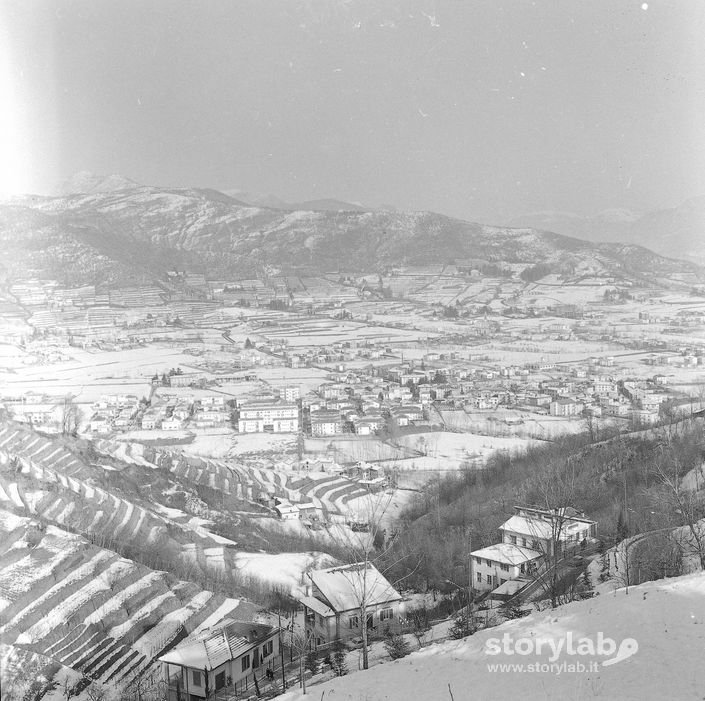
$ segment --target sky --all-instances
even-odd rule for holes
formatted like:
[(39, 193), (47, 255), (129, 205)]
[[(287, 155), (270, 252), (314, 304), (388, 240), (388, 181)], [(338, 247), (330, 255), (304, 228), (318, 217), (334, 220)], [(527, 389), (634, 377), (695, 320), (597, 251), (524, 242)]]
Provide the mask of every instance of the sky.
[(410, 210), (431, 210), (473, 220), (500, 223), (524, 213), (551, 210), (588, 214), (619, 206), (641, 211), (676, 205), (705, 191), (705, 3), (700, 0), (367, 0), (119, 0), (4, 0), (0, 5), (0, 186), (0, 193), (51, 193), (77, 170), (120, 174), (149, 185), (210, 187), (271, 193), (290, 201), (330, 197), (377, 206), (383, 203)]

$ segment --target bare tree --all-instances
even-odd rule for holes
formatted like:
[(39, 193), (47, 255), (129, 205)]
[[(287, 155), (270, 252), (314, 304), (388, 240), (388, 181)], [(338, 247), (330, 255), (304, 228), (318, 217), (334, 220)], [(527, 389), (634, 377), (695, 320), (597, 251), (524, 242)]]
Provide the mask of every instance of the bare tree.
[(75, 435), (78, 428), (80, 416), (78, 407), (74, 401), (74, 396), (67, 394), (64, 398), (60, 406), (61, 410), (60, 427), (62, 435)]
[(561, 588), (560, 564), (566, 554), (567, 528), (573, 517), (576, 487), (575, 461), (569, 459), (565, 461), (554, 460), (539, 469), (529, 484), (528, 496), (530, 501), (535, 504), (542, 513), (527, 519), (532, 537), (531, 548), (542, 553), (543, 569), (536, 577), (542, 588), (551, 601), (551, 606), (555, 608), (558, 604)]
[(584, 415), (583, 422), (591, 443), (597, 442), (599, 433), (599, 427), (597, 418), (593, 411), (585, 410)]
[(621, 585), (625, 588), (625, 593), (629, 595), (629, 587), (634, 584), (632, 573), (631, 561), (632, 557), (631, 553), (631, 549), (639, 537), (639, 535), (631, 538), (626, 538), (620, 541), (615, 547), (613, 555), (614, 564), (612, 580)]
[(661, 487), (659, 498), (662, 507), (670, 514), (674, 514), (677, 520), (675, 525), (681, 527), (673, 530), (673, 539), (679, 546), (683, 555), (695, 554), (701, 570), (705, 570), (705, 529), (702, 524), (705, 517), (705, 499), (700, 491), (684, 489), (682, 482), (682, 476), (686, 471), (680, 452), (671, 440), (667, 440), (661, 444), (661, 454), (655, 464), (655, 472)]
[(313, 631), (309, 629), (294, 631), (292, 627), (291, 646), (292, 650), (296, 652), (299, 663), (300, 687), (304, 696), (306, 693), (306, 681), (305, 672), (306, 674), (305, 662), (306, 654), (309, 652), (313, 638)]
[(120, 695), (120, 701), (165, 701), (167, 697), (167, 685), (165, 681), (158, 672), (154, 671), (148, 674), (143, 673), (133, 679), (122, 691)]
[[(366, 528), (363, 532), (351, 532), (347, 538), (344, 546), (350, 565), (346, 567), (341, 567), (340, 571), (348, 582), (356, 606), (362, 638), (362, 669), (368, 669), (369, 665), (368, 651), (369, 641), (368, 621), (373, 603), (386, 594), (396, 594), (395, 587), (384, 578), (384, 574), (397, 563), (389, 563), (378, 570), (376, 566), (390, 550), (391, 542), (385, 542), (385, 532), (384, 524), (385, 516), (391, 501), (391, 495), (370, 494), (363, 499)], [(382, 580), (377, 574), (382, 574)]]

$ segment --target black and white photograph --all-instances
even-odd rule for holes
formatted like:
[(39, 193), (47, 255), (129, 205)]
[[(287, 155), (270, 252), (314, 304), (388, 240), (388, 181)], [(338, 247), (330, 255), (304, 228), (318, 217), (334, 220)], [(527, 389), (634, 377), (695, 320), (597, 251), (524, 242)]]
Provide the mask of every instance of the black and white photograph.
[(705, 2), (701, 0), (0, 0), (0, 700), (7, 701), (699, 701), (705, 699)]

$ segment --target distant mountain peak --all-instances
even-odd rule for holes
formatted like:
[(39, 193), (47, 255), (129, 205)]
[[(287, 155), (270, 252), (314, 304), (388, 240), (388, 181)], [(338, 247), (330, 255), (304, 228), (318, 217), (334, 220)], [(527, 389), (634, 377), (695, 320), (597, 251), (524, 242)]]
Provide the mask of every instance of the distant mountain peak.
[(64, 195), (79, 194), (88, 194), (102, 192), (108, 192), (131, 189), (142, 187), (139, 183), (119, 174), (101, 175), (85, 170), (76, 173), (63, 183), (60, 189), (60, 194)]
[(258, 207), (291, 211), (350, 212), (374, 211), (379, 208), (368, 206), (359, 202), (350, 202), (332, 198), (325, 198), (294, 202), (288, 202), (273, 194), (235, 189), (225, 189), (223, 193), (240, 201)]
[(664, 256), (676, 256), (702, 264), (705, 260), (705, 196), (691, 198), (676, 207), (640, 213), (624, 208), (610, 208), (589, 216), (563, 212), (535, 212), (514, 218), (507, 224), (512, 227), (528, 226), (544, 231), (549, 231), (590, 241), (601, 242), (619, 242), (642, 245)]

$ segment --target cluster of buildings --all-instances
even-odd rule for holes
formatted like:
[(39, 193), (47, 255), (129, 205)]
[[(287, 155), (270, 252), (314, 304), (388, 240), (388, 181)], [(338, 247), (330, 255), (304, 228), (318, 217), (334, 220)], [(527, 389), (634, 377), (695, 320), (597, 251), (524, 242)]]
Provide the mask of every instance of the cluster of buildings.
[(163, 401), (153, 402), (141, 417), (141, 429), (146, 430), (181, 430), (187, 427), (192, 428), (210, 428), (226, 426), (230, 421), (230, 409), (224, 397), (215, 395), (207, 395), (195, 400), (191, 397), (165, 397)]
[[(218, 625), (186, 639), (160, 658), (170, 700), (179, 701), (184, 696), (190, 699), (205, 699), (212, 693), (226, 688), (236, 694), (244, 694), (252, 687), (259, 692), (259, 684), (281, 669), (281, 629), (267, 625), (226, 619)], [(299, 602), (302, 607), (306, 646), (310, 650), (328, 651), (337, 643), (360, 643), (365, 631), (369, 640), (390, 633), (404, 632), (406, 621), (406, 602), (400, 593), (371, 562), (358, 562), (307, 572), (308, 582)], [(500, 528), (501, 542), (470, 552), (471, 589), (501, 599), (509, 598), (525, 587), (543, 569), (585, 547), (596, 536), (596, 522), (570, 507), (550, 510), (528, 507), (515, 507), (515, 513)], [(277, 506), (285, 513), (293, 506), (282, 499)]]
[(88, 426), (92, 434), (103, 435), (116, 431), (125, 431), (136, 427), (138, 414), (143, 406), (136, 395), (128, 394), (115, 394), (113, 395), (104, 395), (92, 405), (93, 413), (88, 422)]
[(228, 425), (230, 421), (230, 407), (223, 396), (203, 396), (199, 398), (162, 395), (148, 403), (131, 394), (105, 395), (91, 406), (94, 411), (88, 422), (90, 432), (99, 435), (136, 429), (148, 430), (176, 431), (186, 428), (210, 428)]
[[(190, 636), (159, 658), (168, 701), (208, 699), (221, 693), (242, 699), (250, 693), (259, 696), (265, 684), (276, 675), (284, 674), (283, 629), (275, 626), (226, 618), (217, 625)], [(299, 598), (304, 614), (304, 632), (307, 649), (328, 651), (335, 643), (357, 642), (366, 627), (369, 638), (380, 637), (388, 631), (397, 633), (403, 629), (406, 610), (402, 596), (372, 563), (360, 562), (309, 572), (305, 595)]]

